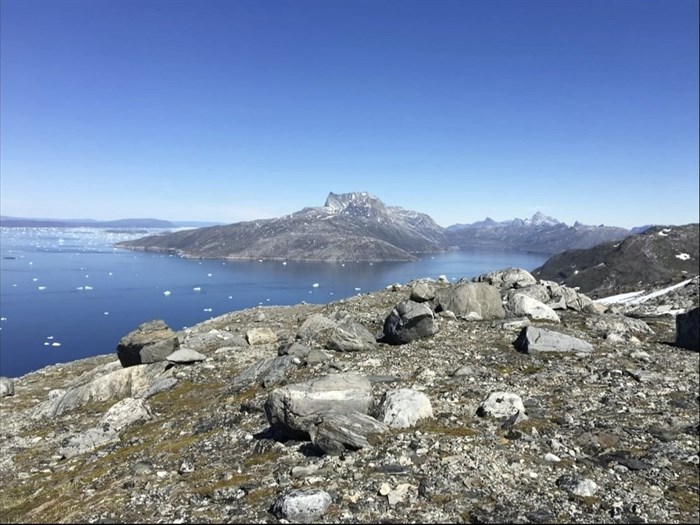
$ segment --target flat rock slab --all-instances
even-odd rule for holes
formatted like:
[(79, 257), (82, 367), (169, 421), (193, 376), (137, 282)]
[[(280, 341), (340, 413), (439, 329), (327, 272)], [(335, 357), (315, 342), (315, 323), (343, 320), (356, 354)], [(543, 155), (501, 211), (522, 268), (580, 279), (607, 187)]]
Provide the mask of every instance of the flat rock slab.
[(559, 323), (560, 319), (553, 309), (537, 299), (522, 293), (514, 293), (508, 302), (508, 307), (511, 313), (515, 316), (527, 316), (534, 320), (550, 321)]
[(318, 421), (310, 430), (311, 441), (329, 455), (338, 455), (347, 449), (356, 450), (370, 446), (366, 436), (385, 432), (389, 429), (387, 425), (378, 421), (369, 415), (357, 412), (352, 412), (345, 414), (332, 413), (321, 416)]
[(589, 343), (578, 338), (554, 331), (536, 327), (530, 326), (523, 329), (513, 344), (517, 350), (525, 353), (542, 352), (578, 352), (589, 353), (593, 351), (593, 346)]
[(205, 360), (206, 356), (194, 350), (187, 348), (180, 348), (180, 349), (167, 356), (166, 361), (172, 362), (180, 364), (184, 364), (196, 362)]

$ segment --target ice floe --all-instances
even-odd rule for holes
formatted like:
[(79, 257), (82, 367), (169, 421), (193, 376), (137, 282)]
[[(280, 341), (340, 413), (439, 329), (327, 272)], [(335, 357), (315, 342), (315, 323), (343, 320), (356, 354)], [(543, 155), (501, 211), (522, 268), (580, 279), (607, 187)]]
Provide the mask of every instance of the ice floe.
[(207, 312), (211, 312), (212, 310), (212, 308), (204, 308), (203, 311)]
[(53, 342), (52, 341), (51, 346), (56, 347), (62, 346), (60, 342)]
[(110, 314), (108, 313), (110, 312), (106, 311), (102, 313), (106, 316)]
[(35, 278), (32, 278), (33, 283), (34, 282), (38, 281), (38, 278), (34, 277)]
[(313, 282), (312, 287), (317, 288), (319, 287), (319, 283), (314, 283)]
[(193, 291), (199, 292), (200, 290), (201, 292), (201, 287), (193, 287)]
[(675, 257), (681, 260), (687, 260), (691, 259), (690, 255), (686, 253), (682, 253), (675, 255)]
[(46, 288), (46, 286), (38, 286), (37, 289), (40, 290), (45, 290)]
[(361, 288), (359, 287), (355, 287), (354, 290), (357, 291), (361, 291)]
[(163, 292), (163, 295), (168, 296), (169, 296), (171, 295), (171, 291), (167, 290)]
[(208, 277), (212, 277), (212, 273), (208, 273), (207, 275)]

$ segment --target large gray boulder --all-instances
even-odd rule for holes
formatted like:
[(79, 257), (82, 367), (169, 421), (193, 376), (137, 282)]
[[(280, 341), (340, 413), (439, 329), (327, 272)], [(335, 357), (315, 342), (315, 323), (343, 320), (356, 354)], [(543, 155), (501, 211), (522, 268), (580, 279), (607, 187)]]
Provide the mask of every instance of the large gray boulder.
[(338, 455), (345, 450), (355, 450), (371, 446), (366, 438), (373, 434), (383, 433), (390, 429), (387, 425), (368, 415), (359, 412), (339, 413), (335, 412), (321, 415), (315, 424), (310, 428), (309, 432), (312, 442), (329, 455)]
[(358, 412), (368, 414), (372, 404), (372, 387), (367, 377), (354, 373), (338, 373), (301, 383), (288, 385), (274, 390), (269, 394), (265, 404), (265, 412), (270, 425), (309, 440), (309, 430), (317, 421), (319, 416), (333, 412), (340, 413)]
[(419, 281), (412, 286), (410, 297), (410, 300), (417, 302), (425, 302), (434, 299), (435, 295), (435, 291), (433, 286), (423, 281)]
[(261, 385), (267, 387), (280, 382), (290, 370), (296, 367), (295, 362), (296, 358), (291, 354), (263, 359), (258, 361), (249, 366), (233, 379), (233, 388), (244, 387), (253, 384)]
[(618, 315), (608, 314), (606, 315), (598, 315), (586, 318), (585, 324), (588, 329), (600, 335), (605, 335), (613, 333), (624, 334), (630, 333), (641, 334), (655, 334), (647, 323), (640, 319)]
[(395, 306), (385, 320), (382, 335), (378, 341), (394, 345), (406, 344), (417, 339), (434, 335), (438, 331), (438, 327), (431, 309), (427, 304), (408, 300), (400, 303)]
[(165, 360), (169, 355), (179, 348), (179, 340), (176, 333), (171, 330), (163, 320), (154, 320), (140, 325), (134, 330), (120, 339), (117, 348), (117, 355), (123, 367), (152, 363)]
[(505, 318), (505, 313), (498, 288), (489, 284), (479, 282), (475, 283), (462, 283), (452, 286), (436, 290), (436, 311), (448, 310), (457, 315), (463, 315), (475, 319), (491, 320)]
[(296, 338), (304, 344), (320, 346), (324, 348), (343, 352), (371, 350), (377, 346), (374, 336), (362, 325), (345, 313), (339, 313), (332, 319), (319, 314), (313, 314), (305, 320), (297, 331)]
[(529, 272), (523, 269), (513, 267), (495, 271), (480, 275), (474, 279), (475, 282), (486, 283), (490, 284), (498, 288), (506, 290), (512, 288), (520, 288), (535, 284), (538, 281)]
[(156, 381), (171, 373), (166, 371), (167, 363), (163, 362), (148, 364), (119, 369), (96, 378), (83, 385), (71, 388), (37, 405), (30, 415), (34, 418), (54, 417), (90, 402), (97, 402), (111, 399), (118, 400), (128, 397), (142, 397)]
[(119, 432), (136, 421), (145, 421), (151, 419), (152, 415), (150, 409), (143, 399), (130, 398), (123, 399), (112, 406), (102, 417), (99, 422), (100, 427), (105, 430), (110, 429)]
[(696, 307), (683, 314), (676, 315), (676, 339), (675, 344), (680, 347), (696, 351), (700, 351), (700, 307)]
[(508, 308), (512, 315), (516, 317), (527, 316), (533, 320), (550, 321), (559, 323), (560, 319), (553, 309), (542, 302), (530, 296), (520, 293), (513, 294), (508, 302)]
[(536, 327), (528, 326), (523, 329), (514, 343), (515, 348), (520, 351), (525, 353), (544, 352), (582, 352), (587, 353), (592, 352), (593, 348), (591, 344), (578, 338), (554, 331)]
[(541, 284), (534, 284), (519, 288), (513, 288), (507, 291), (505, 295), (505, 298), (507, 302), (511, 301), (514, 295), (518, 294), (525, 295), (546, 304), (551, 300), (551, 295), (548, 286)]
[(377, 419), (382, 422), (393, 428), (406, 428), (414, 426), (420, 419), (433, 417), (432, 407), (429, 399), (424, 393), (411, 389), (398, 389), (387, 391), (381, 401), (377, 413)]

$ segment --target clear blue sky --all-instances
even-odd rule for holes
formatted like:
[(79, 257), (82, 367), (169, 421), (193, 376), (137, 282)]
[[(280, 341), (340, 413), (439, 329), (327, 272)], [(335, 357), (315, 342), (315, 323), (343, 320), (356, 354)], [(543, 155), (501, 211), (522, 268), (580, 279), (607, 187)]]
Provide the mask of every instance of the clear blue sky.
[(307, 206), (322, 205), (328, 192), (368, 191), (387, 203), (428, 213), (440, 224), (530, 216), (538, 210), (564, 221), (629, 227), (649, 223), (678, 224), (698, 221), (698, 0), (427, 1), (135, 0), (1, 0), (0, 151), (0, 213), (15, 216), (110, 219), (133, 217), (231, 222), (284, 215)]

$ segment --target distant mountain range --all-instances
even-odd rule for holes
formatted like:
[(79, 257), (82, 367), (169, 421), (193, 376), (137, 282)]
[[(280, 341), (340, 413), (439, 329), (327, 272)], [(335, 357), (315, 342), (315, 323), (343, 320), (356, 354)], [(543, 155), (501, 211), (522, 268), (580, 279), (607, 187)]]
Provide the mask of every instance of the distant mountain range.
[(620, 240), (632, 234), (630, 230), (622, 228), (602, 225), (597, 226), (585, 225), (579, 222), (569, 226), (553, 218), (538, 212), (528, 219), (516, 219), (498, 222), (490, 218), (470, 224), (456, 224), (446, 228), (446, 236), (449, 244), (463, 249), (490, 249), (523, 251), (551, 255), (568, 249), (587, 248), (604, 242)]
[(630, 236), (621, 241), (604, 243), (587, 249), (577, 250), (568, 250), (553, 256), (542, 265), (531, 273), (538, 278), (556, 281), (570, 287), (579, 287), (582, 292), (594, 295), (608, 295), (636, 290), (652, 285), (660, 285), (698, 275), (700, 256), (700, 230), (698, 223), (679, 226), (655, 226), (648, 228), (642, 233)]
[(572, 227), (537, 212), (532, 218), (498, 222), (488, 219), (472, 224), (461, 224), (443, 228), (425, 214), (395, 206), (387, 206), (382, 201), (366, 192), (337, 194), (330, 192), (324, 206), (307, 208), (279, 218), (242, 222), (146, 237), (117, 244), (121, 247), (168, 252), (190, 257), (246, 259), (272, 259), (342, 261), (354, 260), (371, 261), (391, 260), (400, 261), (414, 260), (417, 254), (459, 249), (491, 249), (535, 252), (549, 255), (571, 248), (585, 248), (610, 240), (619, 240), (631, 234), (630, 230), (605, 226), (588, 226), (577, 223)]
[(221, 223), (198, 221), (177, 221), (173, 222), (169, 221), (151, 218), (133, 218), (105, 221), (90, 219), (61, 219), (39, 218), (28, 218), (20, 217), (0, 216), (0, 226), (7, 227), (96, 227), (119, 228), (164, 228), (187, 227), (204, 227)]

